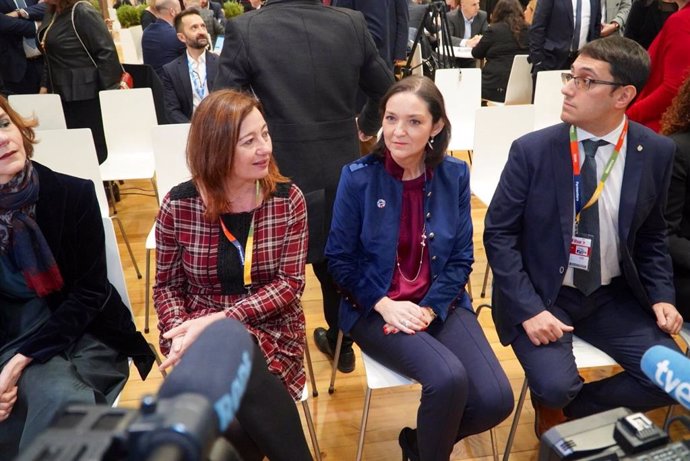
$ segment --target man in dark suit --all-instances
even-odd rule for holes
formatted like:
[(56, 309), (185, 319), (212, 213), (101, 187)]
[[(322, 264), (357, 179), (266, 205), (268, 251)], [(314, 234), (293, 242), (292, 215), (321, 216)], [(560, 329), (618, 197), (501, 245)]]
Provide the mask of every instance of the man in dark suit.
[[(309, 259), (321, 284), (328, 332), (322, 328), (315, 330), (315, 339), (320, 350), (332, 357), (338, 331), (338, 309), (340, 298), (329, 274), (323, 252), (340, 171), (343, 165), (358, 158), (358, 129), (363, 140), (376, 134), (380, 126), (377, 103), (394, 80), (391, 70), (379, 55), (362, 14), (353, 10), (323, 6), (320, 0), (269, 0), (261, 9), (238, 16), (227, 22), (225, 40), (214, 89), (227, 87), (254, 91), (262, 103), (273, 144), (273, 152), (282, 173), (292, 179), (306, 194), (309, 214), (310, 253)], [(340, 370), (348, 372), (354, 370), (354, 357), (350, 339), (344, 345), (338, 365)], [(360, 88), (369, 98), (358, 119), (357, 93)]]
[[(673, 400), (644, 376), (640, 369), (640, 358), (649, 347), (659, 344), (679, 350), (671, 336), (679, 331), (683, 320), (674, 305), (672, 270), (667, 244), (664, 211), (675, 147), (671, 141), (625, 118), (625, 110), (649, 76), (649, 58), (644, 49), (630, 39), (614, 36), (585, 44), (565, 79), (562, 123), (519, 138), (513, 145), (486, 217), (484, 239), (488, 259), (494, 274), (493, 313), (501, 343), (510, 344), (524, 369), (532, 392), (538, 434), (567, 418), (578, 418), (624, 405), (639, 412), (670, 404)], [(611, 355), (625, 371), (603, 380), (582, 384), (572, 353), (573, 333)]]
[(601, 0), (538, 0), (529, 35), (529, 59), (533, 66), (533, 75), (542, 70), (568, 69), (577, 55), (577, 51), (588, 42), (599, 38), (601, 29)]
[(163, 66), (182, 55), (187, 47), (178, 39), (174, 26), (174, 18), (180, 11), (180, 6), (178, 0), (156, 0), (155, 5), (156, 12), (158, 16), (156, 20), (145, 29), (142, 38), (142, 46), (143, 60), (144, 64), (151, 65), (159, 76), (161, 75)]
[(198, 105), (213, 89), (213, 83), (216, 77), (217, 63), (218, 58), (212, 53), (206, 50), (209, 40), (205, 23), (197, 10), (192, 8), (184, 11), (177, 15), (175, 19), (175, 27), (179, 40), (186, 45), (186, 51), (182, 56), (163, 66), (161, 75), (165, 93), (165, 104), (168, 120), (172, 123), (190, 123), (191, 115)]
[(35, 40), (37, 25), (37, 21), (41, 21), (47, 5), (44, 3), (38, 4), (37, 0), (0, 0), (0, 75), (4, 81), (7, 93), (27, 94), (38, 93), (43, 69), (43, 57), (37, 47)]

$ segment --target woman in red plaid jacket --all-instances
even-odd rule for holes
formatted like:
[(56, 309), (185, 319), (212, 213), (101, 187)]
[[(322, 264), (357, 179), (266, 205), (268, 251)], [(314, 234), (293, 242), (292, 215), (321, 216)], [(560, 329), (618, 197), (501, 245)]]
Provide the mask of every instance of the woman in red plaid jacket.
[[(305, 201), (301, 191), (280, 174), (272, 155), (271, 140), (258, 101), (248, 95), (224, 89), (205, 98), (193, 114), (187, 147), (187, 161), (193, 179), (173, 188), (162, 202), (156, 225), (156, 248), (157, 268), (154, 302), (158, 314), (161, 350), (168, 356), (160, 367), (166, 368), (178, 362), (188, 347), (211, 322), (228, 316), (243, 323), (257, 343), (251, 377), (234, 425), (227, 436), (246, 461), (267, 457), (272, 460), (296, 460), (311, 459), (294, 402), (301, 396), (305, 381), (303, 358), (305, 335), (304, 315), (300, 301), (304, 286), (308, 237)], [(265, 357), (265, 365), (255, 357)]]

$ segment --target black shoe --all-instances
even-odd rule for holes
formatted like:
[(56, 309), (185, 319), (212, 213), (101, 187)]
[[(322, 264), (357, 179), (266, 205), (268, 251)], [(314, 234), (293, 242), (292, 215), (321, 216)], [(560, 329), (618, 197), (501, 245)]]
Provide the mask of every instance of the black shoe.
[(399, 442), (402, 452), (402, 461), (419, 461), (420, 459), (417, 443), (417, 435), (416, 430), (406, 427), (401, 430), (399, 437)]
[[(330, 343), (327, 336), (327, 330), (320, 327), (314, 330), (314, 340), (317, 347), (321, 352), (328, 356), (331, 361), (334, 359), (334, 352), (335, 346)], [(337, 369), (343, 373), (351, 373), (355, 368), (355, 357), (354, 352), (351, 347), (349, 349), (341, 348)]]

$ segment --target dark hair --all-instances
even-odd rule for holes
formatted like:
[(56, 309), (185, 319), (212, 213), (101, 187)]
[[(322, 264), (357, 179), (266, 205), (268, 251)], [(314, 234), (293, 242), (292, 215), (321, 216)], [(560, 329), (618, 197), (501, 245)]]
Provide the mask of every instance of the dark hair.
[[(245, 118), (255, 109), (262, 111), (259, 101), (250, 95), (232, 90), (220, 90), (213, 92), (202, 101), (193, 113), (186, 150), (187, 163), (193, 180), (198, 189), (203, 192), (206, 206), (206, 216), (211, 220), (217, 219), (219, 215), (227, 210), (226, 180), (231, 170), (235, 150), (239, 137), (240, 127)], [(280, 174), (272, 154), (269, 161), (268, 175), (259, 181), (266, 198), (275, 191), (277, 184), (289, 180)]]
[(60, 13), (72, 7), (78, 0), (57, 0), (55, 4), (47, 6), (49, 11), (56, 13)]
[(31, 159), (33, 152), (33, 144), (35, 144), (35, 133), (33, 129), (38, 124), (36, 118), (25, 119), (11, 107), (6, 97), (0, 96), (0, 107), (8, 116), (12, 124), (18, 128), (22, 137), (24, 150), (27, 157)]
[(527, 24), (524, 18), (524, 13), (521, 4), (516, 0), (499, 0), (499, 1), (494, 8), (491, 15), (491, 23), (493, 24), (503, 22), (507, 24), (516, 42), (520, 45), (525, 45), (520, 41), (522, 32), (526, 29)]
[(668, 135), (681, 132), (690, 132), (690, 73), (679, 89), (671, 104), (661, 117), (661, 134)]
[(182, 32), (182, 19), (187, 16), (193, 15), (197, 15), (201, 17), (199, 10), (195, 7), (191, 7), (184, 10), (175, 16), (174, 21), (174, 27), (177, 33)]
[(589, 42), (580, 50), (579, 54), (597, 60), (607, 62), (610, 67), (610, 71), (614, 81), (624, 85), (633, 85), (639, 94), (647, 81), (650, 73), (650, 59), (648, 53), (643, 47), (633, 40), (615, 35)]
[[(439, 120), (443, 122), (443, 128), (433, 139), (432, 149), (426, 149), (425, 164), (432, 168), (440, 164), (444, 157), (450, 140), (451, 125), (446, 113), (443, 97), (433, 81), (427, 77), (413, 75), (405, 78), (392, 85), (382, 99), (380, 105), (380, 114), (382, 118), (385, 112), (387, 103), (390, 98), (396, 94), (409, 92), (414, 94), (425, 102), (432, 117), (432, 121), (435, 125)], [(382, 136), (378, 141), (374, 148), (373, 153), (383, 156), (386, 149), (385, 142)]]

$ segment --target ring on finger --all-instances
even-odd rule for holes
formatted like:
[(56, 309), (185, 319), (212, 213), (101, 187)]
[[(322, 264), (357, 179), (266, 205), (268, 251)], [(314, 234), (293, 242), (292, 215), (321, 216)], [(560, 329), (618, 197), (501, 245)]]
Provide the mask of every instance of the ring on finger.
[(407, 328), (408, 326), (408, 322), (405, 318), (401, 323), (403, 327)]

